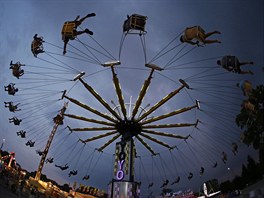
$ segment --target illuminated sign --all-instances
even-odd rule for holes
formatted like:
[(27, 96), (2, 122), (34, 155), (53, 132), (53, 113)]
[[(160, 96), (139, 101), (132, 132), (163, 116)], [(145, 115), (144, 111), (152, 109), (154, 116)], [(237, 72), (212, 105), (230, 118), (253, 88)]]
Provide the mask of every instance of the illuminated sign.
[(125, 160), (126, 156), (126, 154), (124, 150), (125, 150), (126, 143), (121, 143), (121, 150), (119, 154), (118, 155), (118, 171), (116, 173), (116, 179), (119, 181), (123, 180), (125, 176), (125, 174), (123, 170)]
[(123, 180), (124, 176), (123, 166), (124, 162), (124, 160), (119, 161), (121, 160), (118, 161), (118, 166), (119, 170), (117, 171), (116, 176), (117, 180), (120, 180), (118, 181)]

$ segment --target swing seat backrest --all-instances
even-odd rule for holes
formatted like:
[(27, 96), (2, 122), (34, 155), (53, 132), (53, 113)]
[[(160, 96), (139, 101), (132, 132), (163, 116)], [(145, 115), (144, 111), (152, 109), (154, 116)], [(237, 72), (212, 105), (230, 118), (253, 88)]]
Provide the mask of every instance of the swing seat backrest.
[(69, 39), (73, 40), (76, 36), (74, 35), (74, 31), (76, 28), (76, 24), (73, 22), (68, 21), (64, 23), (61, 33), (62, 35), (62, 40), (64, 41), (65, 39)]
[(145, 32), (145, 26), (147, 18), (148, 17), (136, 14), (134, 14), (130, 16), (129, 17), (124, 23), (123, 26), (123, 31), (126, 32), (124, 31), (128, 32), (130, 30), (138, 30), (144, 32)]
[(224, 57), (222, 62), (223, 66), (228, 67), (236, 67), (238, 65), (238, 61), (236, 57), (237, 56), (228, 56), (230, 55)]
[(37, 51), (43, 50), (43, 46), (42, 43), (36, 40), (33, 40), (31, 44), (31, 50), (34, 55), (35, 53), (36, 55)]
[(13, 75), (15, 76), (19, 76), (21, 72), (19, 72), (21, 71), (17, 69), (13, 69), (12, 72)]

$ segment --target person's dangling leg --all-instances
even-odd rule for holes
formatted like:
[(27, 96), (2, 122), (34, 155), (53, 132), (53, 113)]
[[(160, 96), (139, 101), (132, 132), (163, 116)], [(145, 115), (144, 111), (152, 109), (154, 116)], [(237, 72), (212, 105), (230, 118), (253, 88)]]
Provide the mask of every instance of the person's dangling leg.
[(95, 13), (91, 13), (89, 14), (88, 14), (84, 17), (77, 21), (75, 22), (77, 22), (76, 25), (77, 26), (81, 25), (82, 22), (87, 18), (92, 17), (97, 15)]
[(210, 36), (214, 34), (220, 34), (222, 33), (218, 31), (215, 31), (207, 33), (204, 35), (205, 39)]
[(205, 45), (206, 44), (216, 43), (220, 43), (222, 42), (216, 39), (214, 40), (205, 40), (203, 41)]

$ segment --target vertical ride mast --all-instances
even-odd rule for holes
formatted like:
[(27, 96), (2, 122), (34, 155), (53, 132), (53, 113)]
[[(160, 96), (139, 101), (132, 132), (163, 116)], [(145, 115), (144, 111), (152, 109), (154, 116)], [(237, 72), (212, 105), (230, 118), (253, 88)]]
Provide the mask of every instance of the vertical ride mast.
[(35, 178), (36, 181), (40, 180), (41, 175), (44, 163), (50, 147), (51, 143), (59, 125), (62, 125), (63, 123), (64, 113), (66, 110), (68, 103), (64, 103), (64, 105), (59, 114), (53, 119), (55, 124), (54, 125), (48, 140), (44, 151), (43, 152), (37, 172)]

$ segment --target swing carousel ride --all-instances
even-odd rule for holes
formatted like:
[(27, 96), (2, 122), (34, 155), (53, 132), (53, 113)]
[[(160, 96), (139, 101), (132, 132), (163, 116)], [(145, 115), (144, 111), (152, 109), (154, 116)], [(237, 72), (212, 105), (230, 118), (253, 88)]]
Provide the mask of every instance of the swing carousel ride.
[[(183, 188), (187, 184), (201, 184), (210, 179), (209, 173), (217, 172), (235, 159), (244, 145), (240, 142), (240, 131), (234, 124), (235, 117), (239, 111), (242, 100), (252, 88), (250, 82), (242, 81), (246, 76), (241, 74), (241, 70), (237, 56), (224, 54), (205, 58), (200, 54), (212, 54), (212, 49), (225, 44), (220, 42), (221, 34), (217, 31), (206, 33), (199, 25), (179, 31), (172, 40), (158, 50), (149, 48), (147, 37), (149, 33), (147, 27), (148, 17), (137, 14), (128, 15), (123, 24), (123, 32), (116, 58), (96, 37), (96, 30), (86, 29), (86, 20), (96, 20), (96, 14), (92, 13), (82, 18), (78, 15), (75, 20), (65, 22), (61, 30), (62, 40), (54, 44), (40, 33), (34, 35), (31, 45), (31, 50), (35, 65), (21, 61), (10, 61), (11, 74), (16, 81), (5, 86), (5, 90), (10, 96), (10, 101), (5, 101), (5, 106), (14, 116), (9, 118), (9, 122), (20, 128), (16, 133), (20, 141), (25, 141), (25, 146), (36, 151), (36, 159), (41, 158), (37, 176), (39, 180), (43, 166), (54, 166), (56, 170), (67, 176), (70, 181), (79, 181), (104, 188), (110, 183), (110, 194), (113, 193), (115, 183), (126, 181), (133, 184), (131, 188), (137, 188), (134, 193), (140, 194), (139, 188), (147, 194), (159, 191), (163, 188)], [(138, 50), (142, 50), (142, 57), (132, 56)], [(208, 36), (218, 38), (210, 41)], [(240, 82), (240, 88), (235, 85)]]

